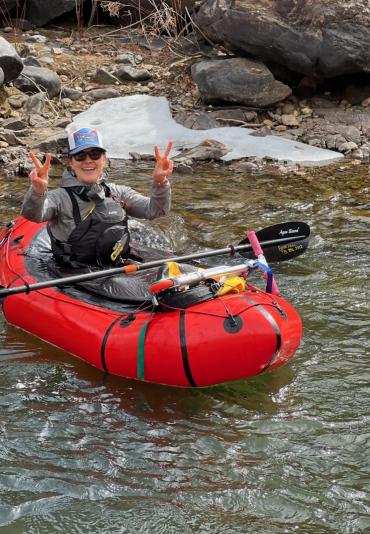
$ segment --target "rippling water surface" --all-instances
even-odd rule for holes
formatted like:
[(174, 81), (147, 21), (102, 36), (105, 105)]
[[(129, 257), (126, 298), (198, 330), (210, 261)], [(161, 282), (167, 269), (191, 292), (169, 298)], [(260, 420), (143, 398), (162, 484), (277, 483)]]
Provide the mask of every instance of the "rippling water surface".
[[(287, 220), (302, 220), (311, 225), (312, 236), (309, 249), (302, 257), (275, 266), (275, 274), (285, 297), (298, 309), (304, 324), (304, 340), (294, 360), (283, 368), (250, 380), (199, 390), (167, 388), (107, 377), (76, 359), (6, 324), (0, 313), (0, 527), (2, 534), (32, 533), (272, 533), (370, 533), (369, 470), (369, 263), (370, 198), (368, 169), (363, 165), (349, 168), (335, 167), (313, 171), (311, 176), (248, 176), (202, 169), (192, 176), (173, 177), (173, 211), (167, 219), (153, 223), (157, 230), (164, 232), (169, 243), (179, 249), (223, 246), (238, 242), (246, 229), (256, 229)], [(25, 186), (21, 178), (8, 183), (0, 179), (1, 223), (17, 215)], [(113, 179), (125, 174), (125, 182), (145, 192), (150, 174), (144, 168), (133, 174), (115, 168)]]

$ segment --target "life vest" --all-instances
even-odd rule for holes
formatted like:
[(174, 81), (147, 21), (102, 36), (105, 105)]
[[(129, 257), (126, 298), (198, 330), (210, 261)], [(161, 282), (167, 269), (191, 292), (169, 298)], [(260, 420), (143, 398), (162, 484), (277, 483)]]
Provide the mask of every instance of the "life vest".
[[(75, 227), (67, 241), (63, 242), (55, 238), (48, 227), (48, 232), (51, 239), (51, 246), (54, 257), (58, 263), (74, 267), (79, 267), (83, 264), (104, 265), (115, 263), (128, 253), (130, 239), (126, 213), (119, 203), (112, 199), (110, 189), (106, 184), (102, 183), (105, 194), (105, 198), (97, 200), (88, 214), (82, 219), (76, 196), (87, 202), (91, 201), (84, 187), (64, 187), (71, 200)], [(114, 250), (119, 251), (115, 256), (113, 261), (111, 256)]]

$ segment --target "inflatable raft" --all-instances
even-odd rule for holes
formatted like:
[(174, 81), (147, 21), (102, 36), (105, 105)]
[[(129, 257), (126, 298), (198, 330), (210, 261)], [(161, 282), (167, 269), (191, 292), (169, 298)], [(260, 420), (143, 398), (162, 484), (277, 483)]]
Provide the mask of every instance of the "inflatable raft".
[[(295, 353), (301, 341), (302, 329), (300, 317), (293, 307), (281, 297), (254, 287), (245, 282), (244, 286), (227, 291), (222, 290), (224, 280), (233, 275), (232, 269), (224, 276), (202, 276), (197, 283), (185, 278), (182, 284), (182, 275), (160, 279), (150, 286), (152, 299), (145, 298), (137, 302), (107, 293), (105, 297), (67, 282), (56, 287), (32, 288), (33, 284), (41, 285), (50, 278), (50, 249), (45, 225), (33, 223), (20, 218), (2, 228), (0, 235), (0, 278), (3, 314), (9, 323), (63, 350), (112, 375), (173, 386), (190, 387), (208, 386), (250, 377), (285, 364)], [(21, 287), (22, 291), (15, 295), (6, 291)], [(122, 274), (121, 278), (135, 277), (137, 274)], [(246, 268), (253, 266), (250, 261)]]

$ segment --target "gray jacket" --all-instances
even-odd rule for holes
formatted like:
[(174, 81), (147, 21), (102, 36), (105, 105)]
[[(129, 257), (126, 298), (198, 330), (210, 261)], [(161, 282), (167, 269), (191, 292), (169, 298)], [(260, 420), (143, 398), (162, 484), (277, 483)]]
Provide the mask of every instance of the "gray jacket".
[[(35, 193), (31, 185), (25, 196), (20, 214), (30, 221), (37, 222), (48, 221), (49, 227), (54, 237), (61, 241), (67, 241), (75, 226), (71, 201), (68, 194), (62, 187), (74, 187), (84, 185), (67, 170), (63, 174), (60, 188), (49, 191), (41, 197)], [(162, 216), (167, 215), (170, 209), (171, 191), (169, 184), (161, 187), (152, 182), (150, 198), (145, 196), (126, 186), (109, 183), (112, 198), (120, 204), (129, 216), (144, 219), (152, 219)], [(92, 199), (90, 203), (77, 198), (82, 220), (94, 207), (94, 199), (105, 198), (104, 188), (99, 183), (88, 186), (87, 196)]]

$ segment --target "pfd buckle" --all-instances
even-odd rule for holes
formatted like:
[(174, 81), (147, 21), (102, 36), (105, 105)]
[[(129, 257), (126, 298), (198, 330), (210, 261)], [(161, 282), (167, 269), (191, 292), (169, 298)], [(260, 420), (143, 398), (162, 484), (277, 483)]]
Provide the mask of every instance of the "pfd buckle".
[(123, 246), (123, 245), (119, 240), (114, 246), (113, 250), (110, 256), (110, 259), (114, 262), (122, 252), (124, 247)]

